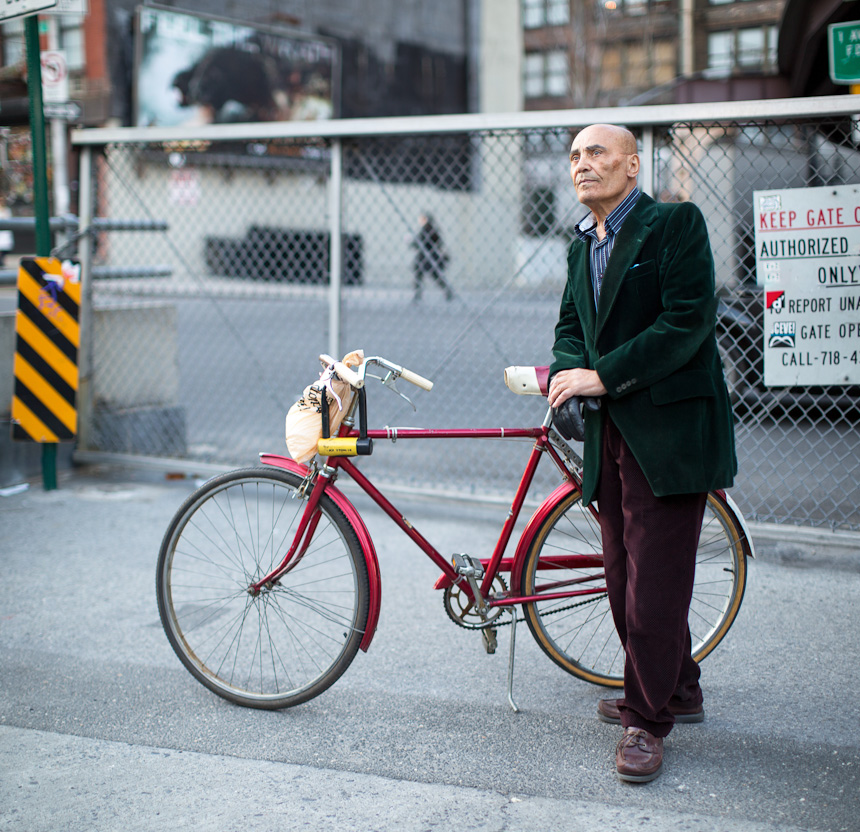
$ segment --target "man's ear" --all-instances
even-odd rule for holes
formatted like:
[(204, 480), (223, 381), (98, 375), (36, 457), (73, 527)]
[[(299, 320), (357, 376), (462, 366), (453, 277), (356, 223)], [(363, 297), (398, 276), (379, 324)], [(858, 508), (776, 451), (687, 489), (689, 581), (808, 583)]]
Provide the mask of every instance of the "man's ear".
[(640, 159), (638, 154), (631, 154), (628, 158), (628, 169), (627, 173), (629, 178), (634, 178), (638, 175), (640, 168)]

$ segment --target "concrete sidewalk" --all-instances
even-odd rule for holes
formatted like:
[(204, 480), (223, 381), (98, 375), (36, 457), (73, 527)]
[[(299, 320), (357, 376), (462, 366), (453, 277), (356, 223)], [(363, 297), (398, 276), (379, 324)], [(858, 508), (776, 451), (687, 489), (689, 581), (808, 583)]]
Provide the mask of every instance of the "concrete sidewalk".
[[(519, 629), (515, 692), (523, 712), (514, 715), (505, 702), (508, 635), (501, 631), (498, 654), (485, 655), (478, 636), (451, 625), (432, 586), (437, 570), (367, 499), (355, 497), (378, 548), (383, 579), (383, 611), (375, 641), (330, 690), (303, 706), (276, 713), (232, 707), (200, 686), (182, 668), (162, 633), (155, 602), (155, 564), (162, 533), (194, 483), (145, 472), (87, 469), (63, 476), (58, 491), (29, 490), (0, 497), (3, 579), (0, 585), (0, 830), (197, 830), (631, 830), (856, 830), (860, 804), (859, 705), (851, 695), (860, 675), (858, 632), (859, 551), (842, 535), (836, 548), (794, 531), (783, 539), (757, 539), (760, 559), (751, 565), (745, 602), (730, 635), (702, 665), (707, 717), (704, 725), (678, 726), (667, 742), (665, 773), (647, 787), (620, 784), (611, 763), (619, 729), (596, 721), (595, 702), (607, 693), (561, 672), (537, 649), (526, 626)], [(405, 498), (393, 500), (441, 551), (482, 553), (491, 545), (507, 510), (491, 506)]]

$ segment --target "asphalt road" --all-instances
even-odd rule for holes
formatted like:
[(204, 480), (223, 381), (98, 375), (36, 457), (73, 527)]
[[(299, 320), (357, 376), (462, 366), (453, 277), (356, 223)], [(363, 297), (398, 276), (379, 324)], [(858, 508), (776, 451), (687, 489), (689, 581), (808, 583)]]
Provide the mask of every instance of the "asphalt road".
[[(631, 830), (706, 832), (813, 830), (854, 832), (860, 824), (860, 707), (855, 696), (860, 664), (857, 634), (860, 551), (840, 569), (819, 569), (801, 556), (792, 568), (765, 557), (751, 565), (747, 594), (737, 622), (722, 645), (703, 664), (707, 721), (677, 728), (668, 740), (665, 772), (645, 787), (619, 783), (614, 774), (613, 751), (620, 729), (597, 722), (594, 706), (604, 691), (568, 676), (540, 654), (525, 626), (519, 630), (515, 693), (522, 711), (514, 715), (505, 701), (507, 634), (494, 657), (484, 654), (478, 636), (453, 626), (432, 586), (437, 569), (377, 511), (365, 513), (383, 565), (383, 608), (376, 639), (330, 690), (307, 704), (282, 712), (247, 711), (219, 699), (192, 679), (173, 654), (159, 624), (154, 591), (155, 562), (163, 529), (193, 483), (113, 470), (80, 472), (63, 478), (56, 492), (39, 487), (0, 497), (2, 575), (0, 586), (0, 830), (398, 830)], [(485, 552), (505, 511), (471, 504), (394, 500), (442, 551)]]

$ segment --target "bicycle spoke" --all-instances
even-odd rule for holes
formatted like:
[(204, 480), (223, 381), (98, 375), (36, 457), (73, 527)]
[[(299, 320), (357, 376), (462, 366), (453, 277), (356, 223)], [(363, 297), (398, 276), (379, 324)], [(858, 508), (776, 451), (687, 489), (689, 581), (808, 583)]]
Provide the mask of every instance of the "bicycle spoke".
[(352, 660), (366, 626), (369, 579), (356, 535), (341, 513), (329, 502), (321, 503), (314, 532), (305, 549), (273, 585), (251, 594), (249, 586), (277, 568), (294, 541), (307, 501), (295, 498), (302, 479), (290, 473), (255, 471), (222, 475), (203, 486), (180, 510), (165, 540), (159, 562), (159, 607), (168, 637), (180, 658), (199, 681), (227, 699), (256, 707), (283, 707), (307, 699), (327, 688)]
[[(619, 686), (623, 683), (624, 651), (616, 633), (606, 593), (602, 591), (589, 605), (572, 597), (524, 604), (526, 619), (542, 650), (565, 670), (591, 682)], [(688, 620), (696, 658), (706, 655), (725, 634), (739, 606), (745, 580), (745, 571), (739, 526), (720, 498), (709, 495), (697, 552), (697, 570)], [(590, 510), (581, 505), (579, 494), (574, 492), (564, 498), (538, 531), (524, 563), (519, 585), (524, 594), (563, 593), (567, 586), (572, 593), (586, 588), (588, 581), (605, 582), (602, 566), (578, 567), (572, 556), (600, 556), (602, 552), (599, 525)]]

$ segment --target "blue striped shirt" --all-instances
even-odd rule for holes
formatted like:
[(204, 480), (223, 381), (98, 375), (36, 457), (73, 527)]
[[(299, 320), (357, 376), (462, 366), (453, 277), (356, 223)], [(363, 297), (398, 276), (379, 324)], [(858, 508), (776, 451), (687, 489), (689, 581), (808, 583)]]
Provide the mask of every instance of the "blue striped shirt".
[(577, 224), (574, 229), (579, 238), (590, 244), (590, 265), (595, 307), (597, 309), (604, 274), (617, 235), (621, 228), (624, 221), (637, 202), (642, 191), (635, 187), (616, 208), (612, 210), (606, 218), (604, 225), (606, 234), (603, 240), (598, 240), (596, 219), (591, 212)]

